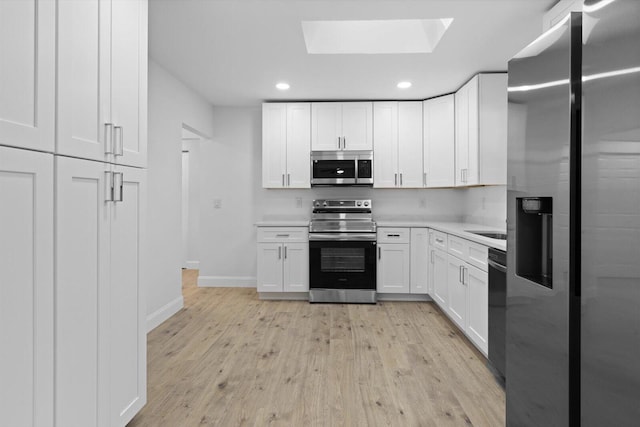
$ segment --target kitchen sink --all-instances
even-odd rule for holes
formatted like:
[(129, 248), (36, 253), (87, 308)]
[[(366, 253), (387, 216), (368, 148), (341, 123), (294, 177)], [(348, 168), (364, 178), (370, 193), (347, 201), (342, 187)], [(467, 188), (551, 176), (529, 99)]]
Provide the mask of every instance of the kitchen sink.
[(506, 240), (507, 236), (506, 233), (498, 232), (484, 231), (480, 231), (464, 230), (467, 232), (481, 236), (489, 238), (502, 240)]

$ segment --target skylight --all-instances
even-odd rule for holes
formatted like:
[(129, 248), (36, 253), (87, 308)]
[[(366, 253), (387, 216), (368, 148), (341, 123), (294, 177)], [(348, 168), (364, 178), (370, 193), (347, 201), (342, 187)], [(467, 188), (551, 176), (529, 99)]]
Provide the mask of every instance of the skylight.
[(453, 18), (434, 19), (373, 20), (329, 21), (301, 21), (306, 46), (308, 54), (390, 54), (429, 53), (433, 51), (452, 22)]

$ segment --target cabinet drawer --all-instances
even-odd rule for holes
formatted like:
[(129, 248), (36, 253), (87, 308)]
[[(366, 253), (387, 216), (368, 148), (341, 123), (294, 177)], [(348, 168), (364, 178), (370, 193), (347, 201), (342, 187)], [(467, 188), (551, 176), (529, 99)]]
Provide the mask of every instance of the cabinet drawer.
[(470, 242), (466, 240), (452, 235), (448, 235), (448, 252), (453, 255), (465, 261), (467, 260), (468, 256), (468, 245)]
[(410, 228), (379, 228), (377, 232), (377, 243), (410, 243)]
[(442, 250), (447, 251), (447, 234), (436, 230), (430, 230), (429, 240), (429, 244), (433, 247), (438, 248)]
[(487, 271), (487, 267), (488, 247), (453, 235), (448, 235), (448, 253), (478, 268), (483, 271)]
[(488, 272), (488, 266), (487, 262), (488, 258), (488, 247), (474, 242), (468, 242), (468, 255), (466, 260), (469, 264), (473, 265), (483, 271)]
[(308, 242), (308, 227), (258, 227), (257, 236), (257, 242), (261, 243), (280, 242)]

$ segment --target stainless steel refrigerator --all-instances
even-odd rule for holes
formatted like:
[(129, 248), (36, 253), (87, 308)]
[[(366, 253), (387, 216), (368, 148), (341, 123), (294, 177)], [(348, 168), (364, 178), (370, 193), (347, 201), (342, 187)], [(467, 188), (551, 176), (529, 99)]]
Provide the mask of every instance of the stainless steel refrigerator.
[(585, 0), (583, 13), (574, 13), (517, 54), (509, 63), (508, 217), (506, 383), (507, 425), (515, 427), (534, 426), (640, 426), (640, 0)]

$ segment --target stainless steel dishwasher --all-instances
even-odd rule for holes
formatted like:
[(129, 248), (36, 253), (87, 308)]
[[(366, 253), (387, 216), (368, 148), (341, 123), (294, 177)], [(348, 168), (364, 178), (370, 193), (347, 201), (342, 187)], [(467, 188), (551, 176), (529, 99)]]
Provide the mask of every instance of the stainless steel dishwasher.
[(500, 379), (503, 385), (506, 374), (505, 359), (506, 347), (505, 343), (506, 331), (506, 252), (495, 248), (489, 248), (488, 255), (489, 302), (488, 313), (489, 333), (488, 331), (489, 350), (488, 355), (490, 364), (497, 378)]

